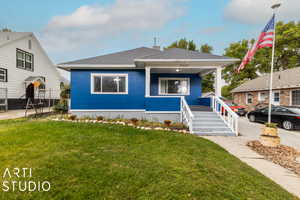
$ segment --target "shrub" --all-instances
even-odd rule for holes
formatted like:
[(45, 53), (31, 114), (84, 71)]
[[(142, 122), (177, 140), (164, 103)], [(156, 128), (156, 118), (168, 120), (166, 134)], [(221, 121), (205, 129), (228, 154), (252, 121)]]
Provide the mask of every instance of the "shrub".
[(75, 115), (70, 115), (69, 118), (71, 120), (76, 120), (77, 116)]
[(187, 129), (187, 127), (182, 123), (173, 123), (171, 126), (171, 128), (177, 129), (178, 130)]
[(103, 121), (104, 119), (104, 117), (102, 116), (97, 116), (96, 119), (98, 121)]
[(164, 120), (164, 124), (168, 127), (171, 125), (172, 121), (170, 120)]
[(275, 123), (265, 123), (265, 126), (269, 128), (277, 128), (277, 124)]
[(131, 122), (135, 125), (137, 125), (137, 124), (139, 120), (136, 118), (131, 118)]
[(67, 113), (68, 111), (68, 102), (65, 100), (60, 100), (55, 106), (54, 104), (53, 110), (56, 112), (63, 113)]

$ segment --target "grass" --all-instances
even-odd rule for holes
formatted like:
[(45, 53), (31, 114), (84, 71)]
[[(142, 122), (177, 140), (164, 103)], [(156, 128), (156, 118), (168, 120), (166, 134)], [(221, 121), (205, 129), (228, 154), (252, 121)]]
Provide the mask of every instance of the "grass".
[[(48, 192), (0, 192), (0, 199), (20, 199), (24, 200), (35, 199), (39, 200), (50, 199), (60, 200), (119, 199), (199, 199), (203, 200), (244, 199), (286, 199), (297, 199), (270, 180), (240, 161), (212, 142), (193, 136), (170, 132), (138, 130), (133, 128), (115, 125), (91, 124), (84, 124), (64, 122), (44, 121), (9, 120), (0, 122), (0, 182), (2, 186), (4, 168), (24, 167), (33, 168), (32, 181), (49, 181), (52, 189)], [(29, 180), (25, 178), (20, 180)]]

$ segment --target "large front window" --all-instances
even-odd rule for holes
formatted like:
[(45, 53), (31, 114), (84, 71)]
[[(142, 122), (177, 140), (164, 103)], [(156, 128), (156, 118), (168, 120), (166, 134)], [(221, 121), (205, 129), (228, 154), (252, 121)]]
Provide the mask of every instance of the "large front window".
[(91, 77), (91, 93), (96, 94), (127, 94), (128, 92), (128, 75), (126, 74), (92, 74)]
[(159, 81), (159, 94), (162, 95), (189, 95), (190, 85), (190, 83), (189, 78), (160, 78)]
[(292, 105), (296, 105), (299, 106), (300, 104), (300, 90), (295, 90), (293, 91), (292, 92)]

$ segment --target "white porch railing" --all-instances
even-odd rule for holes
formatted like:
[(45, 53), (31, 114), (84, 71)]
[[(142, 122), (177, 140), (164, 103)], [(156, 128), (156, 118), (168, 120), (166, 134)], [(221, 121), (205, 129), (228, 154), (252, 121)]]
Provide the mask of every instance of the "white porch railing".
[(212, 99), (211, 106), (214, 112), (216, 112), (223, 120), (235, 134), (237, 137), (238, 135), (238, 122), (239, 116), (224, 102), (221, 99), (217, 97), (213, 97), (212, 96), (211, 101)]
[(184, 96), (182, 96), (181, 99), (181, 108), (182, 122), (189, 127), (190, 132), (193, 133), (193, 120), (194, 116), (189, 106), (186, 101)]

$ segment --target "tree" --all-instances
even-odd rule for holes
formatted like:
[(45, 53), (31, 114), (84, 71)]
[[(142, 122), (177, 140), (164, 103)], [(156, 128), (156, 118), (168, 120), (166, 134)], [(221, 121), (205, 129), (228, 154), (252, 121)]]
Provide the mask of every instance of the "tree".
[[(204, 76), (203, 75), (202, 84), (202, 90), (204, 93), (214, 91), (214, 89), (215, 75), (213, 73), (209, 73), (211, 74), (208, 74)], [(200, 47), (200, 52), (205, 53), (212, 53), (213, 49), (213, 47), (207, 44), (205, 44)]]
[[(276, 25), (276, 45), (275, 54), (274, 71), (278, 71), (300, 66), (300, 23), (290, 22), (285, 24), (282, 22), (278, 22)], [(248, 80), (256, 78), (258, 73), (270, 73), (271, 57), (271, 48), (263, 48), (258, 50), (254, 58), (240, 73), (236, 73), (235, 70), (241, 62), (231, 65), (227, 66), (223, 71), (223, 76), (226, 81), (230, 84), (230, 88), (233, 89)], [(241, 59), (242, 60), (248, 50), (255, 41), (254, 39), (250, 40), (244, 40), (230, 44), (228, 48), (225, 49), (225, 56), (227, 56)]]
[(205, 53), (212, 53), (213, 49), (213, 47), (207, 44), (205, 44), (200, 47), (200, 52)]
[(178, 41), (173, 42), (170, 46), (166, 47), (166, 49), (175, 48), (180, 48), (189, 50), (194, 51), (196, 50), (196, 45), (193, 41), (193, 40), (188, 41), (186, 38), (183, 38)]
[(7, 28), (2, 28), (0, 31), (1, 32), (12, 32), (12, 30)]

